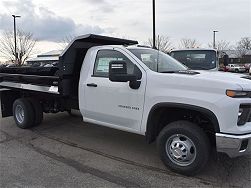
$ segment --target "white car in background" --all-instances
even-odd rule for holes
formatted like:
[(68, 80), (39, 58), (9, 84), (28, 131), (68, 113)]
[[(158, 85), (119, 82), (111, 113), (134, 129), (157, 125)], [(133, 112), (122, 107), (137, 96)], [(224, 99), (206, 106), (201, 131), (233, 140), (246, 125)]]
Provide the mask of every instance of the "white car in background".
[(237, 73), (242, 72), (240, 73), (246, 72), (246, 69), (244, 65), (234, 64), (230, 64), (227, 66), (227, 70), (230, 72), (235, 72)]

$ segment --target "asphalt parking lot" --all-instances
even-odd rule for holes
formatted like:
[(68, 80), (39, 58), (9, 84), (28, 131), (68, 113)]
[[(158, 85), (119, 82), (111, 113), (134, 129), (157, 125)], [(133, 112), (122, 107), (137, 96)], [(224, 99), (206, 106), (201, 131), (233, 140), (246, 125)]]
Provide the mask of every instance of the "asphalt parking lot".
[(12, 118), (0, 118), (0, 187), (104, 187), (251, 187), (251, 156), (247, 156), (234, 159), (230, 159), (223, 155), (217, 156), (213, 153), (209, 163), (205, 170), (195, 177), (186, 177), (172, 172), (166, 169), (158, 157), (155, 144), (149, 145), (145, 143), (144, 137), (133, 134), (94, 125), (83, 123), (81, 117), (71, 117), (66, 112), (54, 115), (45, 115), (44, 121), (41, 125), (30, 130), (24, 130), (17, 128)]

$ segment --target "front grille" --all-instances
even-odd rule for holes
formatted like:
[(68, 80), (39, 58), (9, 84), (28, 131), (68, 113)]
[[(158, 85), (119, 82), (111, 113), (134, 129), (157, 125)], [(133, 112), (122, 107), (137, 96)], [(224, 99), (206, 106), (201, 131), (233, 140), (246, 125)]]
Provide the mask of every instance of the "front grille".
[(250, 105), (249, 113), (247, 118), (247, 122), (251, 122), (251, 107)]
[(238, 117), (238, 126), (241, 126), (248, 122), (251, 122), (251, 105), (249, 104), (242, 104), (241, 106), (240, 104), (240, 109), (244, 110), (243, 111), (241, 115), (241, 116)]
[(251, 114), (250, 112), (248, 122), (251, 122)]

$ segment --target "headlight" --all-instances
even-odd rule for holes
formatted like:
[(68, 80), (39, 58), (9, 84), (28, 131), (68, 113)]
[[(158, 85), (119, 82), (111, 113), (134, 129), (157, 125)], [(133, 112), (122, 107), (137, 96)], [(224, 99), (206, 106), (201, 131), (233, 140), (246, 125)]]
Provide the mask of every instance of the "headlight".
[(227, 96), (234, 98), (247, 98), (251, 97), (251, 92), (249, 91), (239, 91), (231, 90), (227, 90), (226, 93)]

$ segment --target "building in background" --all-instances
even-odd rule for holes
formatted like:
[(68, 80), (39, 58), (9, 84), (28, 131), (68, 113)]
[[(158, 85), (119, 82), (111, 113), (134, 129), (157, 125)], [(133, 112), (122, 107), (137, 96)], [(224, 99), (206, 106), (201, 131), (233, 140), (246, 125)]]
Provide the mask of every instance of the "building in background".
[(36, 64), (39, 66), (43, 66), (47, 64), (51, 64), (56, 63), (59, 61), (59, 57), (62, 51), (63, 50), (55, 50), (45, 53), (37, 55), (37, 57), (35, 58), (28, 59), (26, 62), (26, 64), (32, 66)]
[[(237, 51), (235, 50), (224, 50), (223, 52), (227, 54), (229, 57), (229, 63), (232, 64), (242, 64), (251, 63), (251, 50), (249, 50), (245, 53), (247, 54), (241, 57), (239, 56)], [(220, 62), (223, 63), (223, 59), (221, 57)]]

